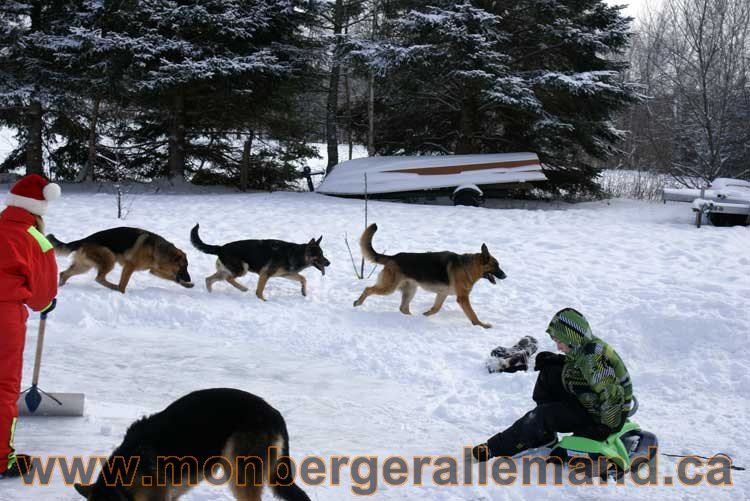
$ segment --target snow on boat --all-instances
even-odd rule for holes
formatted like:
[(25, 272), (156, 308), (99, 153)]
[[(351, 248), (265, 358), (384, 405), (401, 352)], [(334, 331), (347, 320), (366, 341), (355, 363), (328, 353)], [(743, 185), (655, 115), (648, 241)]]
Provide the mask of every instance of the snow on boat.
[[(447, 190), (449, 193), (461, 185), (474, 185), (492, 189), (497, 188), (506, 189), (510, 188), (531, 187), (527, 183), (547, 180), (537, 155), (533, 153), (508, 153), (503, 154), (450, 155), (446, 156), (385, 156), (360, 158), (339, 163), (323, 180), (316, 191), (323, 194), (343, 196), (364, 196), (366, 188), (368, 195), (379, 195), (396, 194), (434, 190)], [(368, 186), (365, 188), (365, 173)]]
[(696, 189), (663, 189), (663, 198), (664, 202), (669, 201), (692, 202), (692, 209), (696, 214), (696, 226), (700, 227), (703, 214), (705, 214), (714, 226), (730, 226), (739, 224), (744, 225), (750, 224), (750, 182), (742, 180), (729, 178), (716, 178), (708, 188)]

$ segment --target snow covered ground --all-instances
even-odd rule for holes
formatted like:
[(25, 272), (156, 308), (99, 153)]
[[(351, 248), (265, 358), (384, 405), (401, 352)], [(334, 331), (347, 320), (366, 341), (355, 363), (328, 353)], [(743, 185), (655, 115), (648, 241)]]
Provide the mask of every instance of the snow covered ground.
[(17, 142), (13, 136), (13, 131), (4, 127), (0, 127), (0, 162), (2, 162), (6, 157), (16, 146)]
[[(586, 313), (596, 333), (615, 347), (629, 368), (641, 406), (636, 421), (658, 435), (663, 453), (708, 455), (725, 451), (741, 466), (750, 466), (747, 433), (750, 423), (750, 308), (750, 228), (694, 228), (688, 205), (617, 201), (568, 206), (557, 204), (546, 210), (494, 209), (370, 202), (370, 219), (380, 225), (373, 246), (389, 254), (400, 250), (476, 252), (485, 241), (509, 277), (495, 286), (481, 280), (470, 298), (480, 318), (495, 325), (491, 330), (472, 327), (453, 299), (435, 317), (405, 316), (398, 312), (399, 296), (373, 297), (357, 310), (351, 304), (370, 280), (356, 280), (343, 237), (347, 234), (359, 261), (356, 241), (363, 228), (363, 203), (307, 193), (138, 195), (125, 221), (116, 220), (113, 195), (68, 192), (48, 210), (47, 229), (65, 242), (122, 223), (154, 230), (187, 251), (196, 288), (188, 290), (141, 272), (134, 275), (125, 296), (102, 288), (90, 275), (74, 278), (60, 290), (58, 307), (48, 322), (40, 387), (55, 392), (85, 392), (87, 401), (83, 419), (22, 419), (17, 430), (18, 451), (39, 455), (107, 455), (120, 442), (126, 427), (136, 418), (159, 410), (178, 397), (198, 388), (231, 386), (258, 394), (285, 414), (293, 456), (378, 455), (381, 465), (387, 456), (459, 455), (462, 447), (483, 441), (532, 407), (531, 392), (537, 373), (488, 374), (483, 364), (492, 347), (513, 344), (523, 335), (536, 335), (545, 351), (555, 348), (543, 331), (553, 313), (569, 305)], [(188, 230), (199, 221), (205, 242), (218, 243), (244, 238), (279, 238), (301, 243), (323, 234), (322, 248), (332, 263), (327, 275), (308, 269), (308, 298), (301, 297), (296, 283), (278, 279), (269, 281), (266, 304), (223, 283), (208, 294), (202, 280), (214, 271), (214, 259), (191, 248)], [(433, 469), (427, 468), (424, 486), (386, 487), (380, 478), (376, 499), (489, 500), (574, 496), (587, 499), (703, 498), (744, 499), (750, 497), (750, 472), (733, 472), (733, 487), (637, 486), (582, 487), (496, 486), (436, 487), (430, 480)], [(62, 500), (80, 497), (58, 477), (50, 486), (24, 487), (20, 481), (0, 481), (0, 499)], [(352, 499), (352, 481), (344, 467), (341, 484), (305, 488), (314, 500)], [(23, 383), (30, 382), (38, 321), (30, 320)], [(202, 485), (184, 499), (230, 499), (229, 490)], [(413, 312), (427, 311), (434, 297), (420, 290), (411, 306)], [(659, 457), (659, 477), (673, 473), (678, 460)], [(253, 289), (257, 277), (240, 279)]]

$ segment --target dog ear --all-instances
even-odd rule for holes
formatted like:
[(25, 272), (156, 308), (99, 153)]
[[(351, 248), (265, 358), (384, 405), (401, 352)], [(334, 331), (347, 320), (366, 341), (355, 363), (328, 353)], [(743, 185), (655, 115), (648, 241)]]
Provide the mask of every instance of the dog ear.
[(320, 243), (322, 240), (323, 236), (322, 235), (317, 239), (316, 244), (319, 245), (320, 245)]
[(481, 253), (483, 260), (487, 261), (490, 257), (490, 254), (488, 249), (485, 243), (483, 243), (481, 249)]
[(93, 487), (92, 485), (83, 485), (79, 483), (75, 483), (74, 486), (75, 490), (84, 497), (88, 498), (91, 491)]

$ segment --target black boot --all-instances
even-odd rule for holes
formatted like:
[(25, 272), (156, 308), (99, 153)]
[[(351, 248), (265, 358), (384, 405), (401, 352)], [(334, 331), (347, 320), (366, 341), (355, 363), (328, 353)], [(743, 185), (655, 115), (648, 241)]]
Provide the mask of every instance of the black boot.
[(487, 442), (491, 457), (505, 456), (510, 457), (529, 449), (544, 446), (556, 439), (556, 434), (545, 425), (545, 415), (548, 410), (546, 406), (540, 406), (528, 412), (507, 429), (491, 437)]
[(28, 474), (31, 469), (31, 460), (30, 456), (23, 454), (16, 454), (14, 463), (2, 473), (0, 473), (0, 479), (13, 478)]

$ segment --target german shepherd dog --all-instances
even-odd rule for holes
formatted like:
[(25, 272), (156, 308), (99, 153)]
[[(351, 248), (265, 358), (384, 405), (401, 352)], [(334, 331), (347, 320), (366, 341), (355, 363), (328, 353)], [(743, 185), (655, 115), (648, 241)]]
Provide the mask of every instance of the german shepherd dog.
[[(288, 501), (309, 501), (309, 497), (294, 481), (289, 454), (288, 432), (282, 415), (260, 397), (235, 389), (220, 388), (196, 391), (178, 399), (162, 411), (135, 422), (128, 429), (122, 442), (113, 452), (93, 485), (74, 484), (76, 491), (91, 501), (129, 500), (136, 501), (170, 501), (178, 498), (210, 475), (210, 480), (227, 480), (236, 500), (260, 501), (264, 485), (269, 485), (276, 496)], [(135, 471), (117, 478), (117, 464), (124, 466), (131, 460)], [(214, 468), (216, 459), (228, 467), (220, 476)]]
[[(82, 239), (67, 243), (61, 242), (51, 234), (46, 237), (53, 244), (56, 255), (65, 256), (73, 253), (73, 262), (68, 269), (60, 273), (59, 285), (63, 285), (73, 276), (85, 273), (92, 268), (97, 268), (96, 281), (105, 287), (124, 293), (133, 272), (141, 270), (148, 270), (155, 276), (175, 282), (190, 289), (194, 285), (188, 272), (188, 261), (185, 253), (159, 235), (139, 228), (117, 227), (92, 234)], [(107, 276), (117, 262), (123, 267), (119, 284), (108, 282)]]
[(227, 243), (221, 246), (205, 244), (199, 237), (199, 226), (197, 223), (191, 231), (191, 243), (202, 252), (217, 256), (216, 266), (217, 272), (205, 279), (207, 289), (211, 293), (213, 284), (218, 281), (225, 280), (240, 291), (245, 292), (249, 289), (235, 280), (250, 271), (259, 275), (256, 291), (257, 298), (266, 301), (264, 290), (268, 279), (272, 277), (281, 277), (300, 283), (303, 297), (307, 294), (305, 277), (299, 273), (310, 266), (314, 266), (325, 276), (325, 268), (331, 264), (324, 256), (320, 244), (322, 238), (312, 239), (306, 244), (299, 244), (276, 240), (243, 240)]
[(448, 295), (456, 295), (458, 303), (473, 325), (479, 325), (488, 329), (492, 325), (479, 320), (470, 303), (469, 296), (474, 284), (483, 277), (495, 285), (495, 278), (505, 279), (506, 275), (500, 268), (497, 259), (490, 254), (486, 245), (482, 244), (481, 253), (471, 254), (458, 254), (451, 252), (399, 253), (392, 256), (379, 254), (372, 248), (372, 239), (378, 225), (372, 224), (363, 233), (360, 240), (361, 251), (367, 260), (384, 265), (374, 286), (367, 287), (354, 303), (354, 307), (362, 305), (367, 297), (373, 294), (388, 295), (399, 289), (402, 294), (400, 311), (405, 314), (410, 314), (409, 305), (415, 294), (418, 286), (426, 290), (437, 294), (434, 304), (424, 315), (429, 316), (438, 313)]

